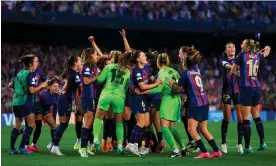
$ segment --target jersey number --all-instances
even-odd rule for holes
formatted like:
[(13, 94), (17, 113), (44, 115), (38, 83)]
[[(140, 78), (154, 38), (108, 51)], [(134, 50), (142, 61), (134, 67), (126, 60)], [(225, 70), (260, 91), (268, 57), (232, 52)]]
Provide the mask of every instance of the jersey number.
[(111, 70), (112, 74), (111, 82), (117, 84), (121, 84), (119, 85), (123, 84), (124, 80), (124, 78), (120, 77), (119, 78), (117, 74), (116, 76), (117, 70), (115, 69), (113, 69)]
[(202, 81), (200, 77), (201, 76), (195, 76), (195, 80), (196, 84), (200, 90), (201, 93), (204, 91)]
[(258, 60), (254, 61), (254, 65), (252, 59), (251, 59), (247, 61), (247, 63), (249, 67), (249, 76), (253, 76), (256, 77), (258, 72), (259, 65), (258, 64)]

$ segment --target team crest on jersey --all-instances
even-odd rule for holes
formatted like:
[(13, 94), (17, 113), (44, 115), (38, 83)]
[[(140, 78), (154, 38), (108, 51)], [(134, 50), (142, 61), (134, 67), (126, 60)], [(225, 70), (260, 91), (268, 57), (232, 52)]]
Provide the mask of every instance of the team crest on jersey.
[(90, 70), (90, 68), (86, 68), (85, 71), (89, 72)]
[(141, 76), (141, 73), (137, 73), (136, 76), (139, 77)]
[(36, 77), (34, 78), (32, 78), (32, 80), (31, 84), (36, 85)]

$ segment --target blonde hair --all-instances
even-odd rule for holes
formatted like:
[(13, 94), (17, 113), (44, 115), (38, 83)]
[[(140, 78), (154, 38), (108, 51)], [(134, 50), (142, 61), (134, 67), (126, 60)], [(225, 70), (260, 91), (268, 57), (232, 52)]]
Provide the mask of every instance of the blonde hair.
[(168, 54), (164, 53), (162, 53), (158, 55), (157, 60), (159, 66), (169, 66), (170, 64), (170, 62)]

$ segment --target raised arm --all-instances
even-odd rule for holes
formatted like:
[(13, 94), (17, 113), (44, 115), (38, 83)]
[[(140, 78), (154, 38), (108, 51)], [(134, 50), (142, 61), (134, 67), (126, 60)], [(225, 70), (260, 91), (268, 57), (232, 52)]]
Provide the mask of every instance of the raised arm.
[(265, 48), (261, 50), (261, 51), (265, 58), (266, 57), (270, 54), (271, 49), (270, 46), (266, 46)]
[(101, 57), (103, 57), (103, 54), (95, 42), (94, 38), (95, 37), (91, 36), (87, 39), (90, 41), (92, 46), (100, 56)]
[(123, 29), (120, 31), (119, 32), (121, 35), (123, 39), (125, 50), (127, 52), (132, 52), (131, 49), (131, 48), (127, 40), (126, 35), (126, 31)]

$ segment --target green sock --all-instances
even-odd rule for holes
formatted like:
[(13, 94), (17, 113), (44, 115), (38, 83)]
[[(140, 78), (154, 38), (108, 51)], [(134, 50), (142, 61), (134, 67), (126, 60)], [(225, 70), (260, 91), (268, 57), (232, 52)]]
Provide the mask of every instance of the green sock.
[(122, 146), (123, 142), (124, 132), (123, 123), (122, 122), (118, 122), (117, 124), (116, 122), (116, 133), (118, 144), (121, 144)]
[(171, 133), (173, 134), (174, 138), (181, 148), (182, 149), (185, 147), (182, 141), (182, 139), (180, 133), (174, 128), (170, 128)]
[(173, 150), (174, 150), (178, 149), (176, 145), (176, 143), (172, 134), (169, 128), (167, 127), (161, 127), (161, 130), (164, 135), (165, 138)]
[(98, 118), (95, 118), (94, 120), (93, 127), (93, 131), (94, 139), (97, 138), (99, 138), (100, 133), (102, 124), (102, 120)]

